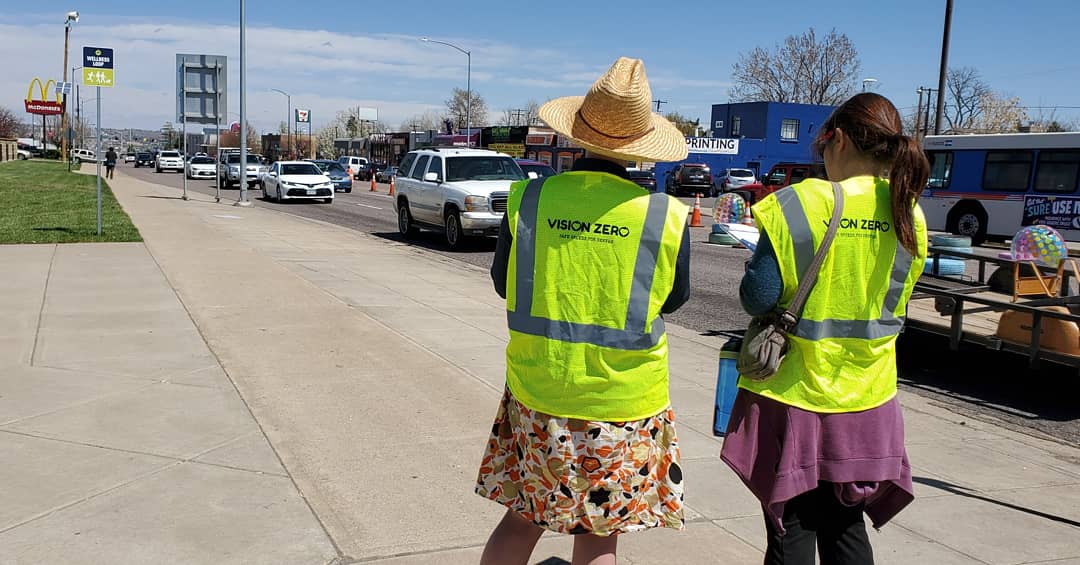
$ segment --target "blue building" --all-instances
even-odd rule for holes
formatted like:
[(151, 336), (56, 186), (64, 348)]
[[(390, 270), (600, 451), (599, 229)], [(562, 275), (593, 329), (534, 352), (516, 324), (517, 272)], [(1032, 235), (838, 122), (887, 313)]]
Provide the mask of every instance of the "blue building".
[[(739, 140), (735, 150), (732, 143), (720, 144), (688, 138), (690, 153), (685, 163), (707, 163), (715, 176), (727, 168), (751, 168), (759, 178), (775, 164), (782, 162), (811, 162), (820, 160), (813, 155), (812, 144), (820, 126), (834, 110), (833, 106), (768, 102), (713, 104), (710, 126), (712, 138)], [(670, 170), (680, 163), (657, 163), (656, 168), (657, 183), (661, 186)]]

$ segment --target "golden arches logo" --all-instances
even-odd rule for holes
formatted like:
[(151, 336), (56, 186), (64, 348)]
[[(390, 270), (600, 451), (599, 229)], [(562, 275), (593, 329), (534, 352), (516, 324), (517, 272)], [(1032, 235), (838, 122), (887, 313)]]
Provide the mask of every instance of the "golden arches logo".
[[(25, 102), (25, 109), (27, 113), (42, 115), (58, 115), (63, 113), (62, 97), (58, 94), (55, 95), (55, 100), (48, 100), (48, 94), (51, 90), (55, 90), (56, 83), (53, 79), (49, 79), (43, 83), (40, 78), (34, 78), (29, 85)], [(40, 96), (37, 100), (33, 98), (33, 93), (35, 84), (37, 85)]]

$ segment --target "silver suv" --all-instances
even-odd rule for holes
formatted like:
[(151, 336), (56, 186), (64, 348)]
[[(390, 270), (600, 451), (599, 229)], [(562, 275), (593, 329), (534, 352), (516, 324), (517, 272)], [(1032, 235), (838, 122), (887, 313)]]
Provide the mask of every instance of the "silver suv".
[(414, 237), (420, 228), (442, 231), (450, 248), (459, 249), (470, 236), (493, 236), (498, 234), (498, 230), (506, 209), (510, 184), (527, 177), (510, 155), (487, 150), (448, 147), (420, 149), (408, 153), (399, 166), (396, 178), (396, 202), (399, 230), (404, 238)]

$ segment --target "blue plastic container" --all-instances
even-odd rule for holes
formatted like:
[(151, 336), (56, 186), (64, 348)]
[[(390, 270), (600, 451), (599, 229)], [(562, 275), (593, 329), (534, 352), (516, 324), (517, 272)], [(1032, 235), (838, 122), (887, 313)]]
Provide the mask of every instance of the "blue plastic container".
[(726, 433), (738, 387), (738, 372), (736, 368), (736, 361), (742, 345), (742, 338), (732, 338), (725, 343), (719, 355), (719, 364), (716, 388), (715, 405), (713, 425), (714, 436), (723, 437)]

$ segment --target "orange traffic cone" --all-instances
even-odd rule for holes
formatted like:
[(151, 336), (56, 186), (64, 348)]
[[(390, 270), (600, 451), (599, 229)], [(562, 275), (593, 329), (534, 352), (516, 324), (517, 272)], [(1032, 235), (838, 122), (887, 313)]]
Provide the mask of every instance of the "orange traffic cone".
[(377, 190), (376, 182), (374, 174), (371, 175), (370, 192), (376, 192)]
[(390, 177), (389, 186), (389, 195), (394, 197), (395, 193), (395, 184), (394, 177), (392, 176)]
[(690, 227), (704, 227), (702, 223), (700, 202), (701, 200), (701, 194), (697, 193), (691, 217)]
[(753, 219), (749, 205), (747, 205), (745, 209), (744, 215), (741, 221), (742, 224), (749, 226), (755, 226), (755, 220)]

